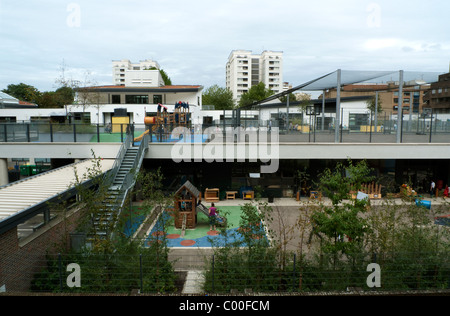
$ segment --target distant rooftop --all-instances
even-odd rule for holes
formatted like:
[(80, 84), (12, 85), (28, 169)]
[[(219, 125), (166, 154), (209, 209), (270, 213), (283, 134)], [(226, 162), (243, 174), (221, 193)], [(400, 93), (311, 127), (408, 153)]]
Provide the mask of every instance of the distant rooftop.
[(200, 85), (175, 85), (156, 87), (130, 87), (119, 85), (103, 85), (105, 86), (84, 87), (84, 89), (93, 89), (98, 90), (102, 92), (107, 92), (120, 90), (124, 92), (141, 91), (147, 91), (151, 92), (155, 91), (162, 92), (167, 91), (176, 92), (180, 91), (187, 92), (198, 91), (204, 88)]

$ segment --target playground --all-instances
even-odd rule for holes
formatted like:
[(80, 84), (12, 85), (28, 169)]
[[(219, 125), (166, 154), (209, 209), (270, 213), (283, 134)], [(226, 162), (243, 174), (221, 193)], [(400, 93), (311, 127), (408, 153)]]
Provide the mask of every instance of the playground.
[[(135, 144), (139, 144), (145, 135), (150, 135), (150, 142), (157, 143), (174, 143), (180, 141), (183, 137), (173, 137), (172, 130), (178, 127), (192, 128), (192, 114), (189, 110), (189, 104), (185, 102), (180, 101), (175, 104), (173, 112), (169, 112), (166, 105), (158, 104), (156, 116), (146, 116), (144, 119), (145, 128), (139, 127), (132, 123), (126, 111), (118, 111), (111, 119), (111, 123), (106, 126), (103, 131), (91, 137), (90, 142), (122, 142), (128, 133), (132, 130)], [(202, 143), (207, 141), (207, 135), (202, 135), (192, 134), (190, 140), (185, 140), (195, 143)]]
[[(242, 228), (240, 226), (242, 211), (241, 206), (248, 202), (244, 200), (232, 200), (214, 201), (217, 211), (215, 218), (215, 226), (210, 224), (209, 209), (213, 204), (202, 199), (200, 191), (187, 180), (175, 194), (175, 199), (173, 205), (166, 208), (153, 222), (144, 235), (145, 240), (144, 242), (145, 246), (151, 246), (151, 242), (159, 242), (164, 240), (169, 248), (201, 248), (220, 247), (243, 240)], [(142, 207), (137, 203), (125, 215), (128, 219), (125, 224), (124, 235), (131, 237), (139, 230), (146, 219), (146, 215), (140, 213)], [(264, 229), (264, 223), (259, 223), (253, 228), (252, 237), (253, 239), (267, 238)]]
[[(240, 206), (222, 206), (218, 208), (219, 213), (227, 213), (227, 221), (228, 225), (225, 233), (221, 233), (221, 228), (217, 227), (216, 230), (210, 230), (209, 219), (204, 213), (200, 212), (197, 215), (197, 225), (195, 229), (186, 229), (183, 237), (183, 229), (178, 229), (172, 225), (169, 225), (166, 229), (166, 235), (164, 236), (168, 247), (173, 248), (206, 248), (215, 246), (218, 247), (238, 241), (243, 237), (239, 232), (239, 223), (241, 214), (241, 210)], [(162, 237), (164, 231), (162, 226), (164, 225), (162, 221), (166, 221), (171, 217), (166, 211), (152, 228), (145, 243), (147, 247), (156, 240), (156, 237)]]
[[(241, 240), (243, 236), (239, 233), (240, 229), (241, 206), (237, 205), (219, 205), (217, 207), (219, 214), (224, 214), (227, 219), (227, 228), (224, 235), (221, 226), (217, 226), (215, 230), (210, 231), (209, 219), (204, 213), (200, 212), (197, 215), (197, 225), (195, 229), (186, 229), (183, 237), (182, 234), (182, 229), (177, 229), (174, 225), (174, 221), (169, 212), (165, 212), (157, 219), (146, 233), (144, 242), (145, 246), (150, 246), (153, 241), (165, 239), (168, 248), (209, 248), (214, 246), (218, 247)], [(132, 237), (147, 218), (143, 215), (139, 215), (140, 206), (136, 205), (125, 215), (129, 218), (125, 224), (124, 235), (128, 237)]]

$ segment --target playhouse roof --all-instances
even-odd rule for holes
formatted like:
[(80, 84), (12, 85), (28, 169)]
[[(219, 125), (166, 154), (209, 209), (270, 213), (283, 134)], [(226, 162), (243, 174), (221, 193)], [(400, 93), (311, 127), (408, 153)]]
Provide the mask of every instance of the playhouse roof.
[(184, 189), (187, 189), (191, 194), (197, 198), (199, 197), (200, 193), (200, 192), (190, 181), (186, 181), (175, 194), (176, 195), (180, 194)]

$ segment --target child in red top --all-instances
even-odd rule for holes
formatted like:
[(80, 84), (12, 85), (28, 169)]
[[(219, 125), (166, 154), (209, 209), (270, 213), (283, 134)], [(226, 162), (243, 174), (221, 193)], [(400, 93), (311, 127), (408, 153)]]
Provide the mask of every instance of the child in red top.
[(215, 207), (214, 203), (212, 203), (210, 208), (209, 209), (209, 215), (210, 227), (210, 231), (212, 231), (213, 230), (212, 228), (214, 227), (214, 232), (216, 229), (216, 221), (217, 209)]

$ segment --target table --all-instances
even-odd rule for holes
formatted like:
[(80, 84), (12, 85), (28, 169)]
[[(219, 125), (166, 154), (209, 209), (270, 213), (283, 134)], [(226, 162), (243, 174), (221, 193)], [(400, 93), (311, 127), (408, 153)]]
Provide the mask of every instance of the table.
[(243, 199), (246, 200), (250, 200), (254, 199), (254, 191), (244, 191), (243, 194)]
[(226, 199), (228, 200), (232, 200), (230, 199), (234, 200), (236, 198), (236, 194), (239, 192), (235, 191), (226, 191)]

